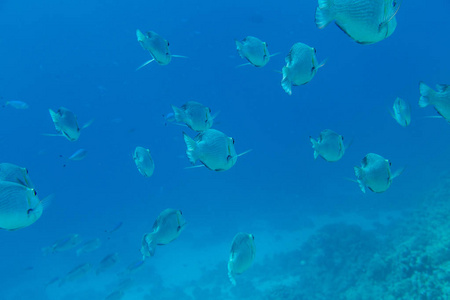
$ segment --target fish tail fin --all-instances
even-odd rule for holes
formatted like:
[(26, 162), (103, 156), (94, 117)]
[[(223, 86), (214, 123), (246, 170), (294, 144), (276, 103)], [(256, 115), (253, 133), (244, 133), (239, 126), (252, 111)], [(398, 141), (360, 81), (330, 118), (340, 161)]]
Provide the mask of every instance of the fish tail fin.
[(174, 118), (176, 122), (179, 122), (184, 123), (185, 119), (185, 114), (184, 110), (173, 105), (170, 106), (172, 107), (174, 114)]
[(228, 276), (230, 281), (233, 286), (236, 286), (236, 280), (235, 280), (233, 272), (229, 270), (228, 272)]
[(242, 42), (241, 42), (237, 40), (235, 40), (236, 48), (241, 58), (245, 58), (242, 53), (241, 50), (243, 45)]
[(317, 150), (315, 149), (318, 147), (318, 143), (314, 138), (310, 137), (310, 140), (312, 144), (312, 148), (314, 149), (314, 159), (317, 159), (318, 155), (319, 155)]
[(292, 84), (290, 80), (288, 78), (288, 73), (289, 69), (287, 67), (283, 67), (282, 71), (283, 77), (281, 83), (281, 84), (286, 93), (287, 93), (290, 95), (292, 95)]
[(425, 83), (421, 82), (420, 81), (419, 88), (421, 96), (419, 102), (419, 106), (421, 107), (425, 107), (431, 104), (429, 100), (430, 96), (433, 96), (434, 91), (428, 86)]
[(135, 70), (136, 71), (140, 70), (142, 68), (154, 61), (154, 59), (150, 59), (152, 60), (149, 60), (144, 63)]
[(185, 133), (183, 131), (184, 140), (186, 144), (187, 148), (186, 153), (191, 164), (195, 164), (196, 160), (197, 162), (196, 151), (197, 147), (197, 143)]
[(318, 3), (318, 7), (316, 8), (315, 19), (316, 26), (320, 29), (322, 29), (325, 27), (335, 19), (335, 15), (334, 11), (330, 8), (332, 3), (332, 0), (319, 0)]
[(357, 183), (358, 183), (360, 188), (363, 193), (365, 193), (365, 187), (362, 181), (362, 172), (363, 172), (362, 168), (355, 166), (354, 169), (355, 174), (357, 178)]

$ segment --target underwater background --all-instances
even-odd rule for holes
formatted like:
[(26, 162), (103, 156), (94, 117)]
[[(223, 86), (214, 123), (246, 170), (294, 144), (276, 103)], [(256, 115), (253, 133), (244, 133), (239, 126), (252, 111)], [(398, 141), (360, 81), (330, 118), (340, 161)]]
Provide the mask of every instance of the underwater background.
[[(450, 299), (450, 171), (450, 126), (446, 120), (425, 117), (438, 115), (432, 107), (418, 108), (420, 80), (431, 86), (450, 82), (449, 1), (404, 1), (396, 17), (398, 25), (391, 37), (372, 45), (357, 44), (332, 23), (320, 31), (313, 22), (317, 1), (0, 1), (0, 101), (21, 100), (30, 105), (25, 111), (8, 107), (0, 108), (0, 160), (26, 167), (40, 197), (55, 195), (37, 223), (17, 231), (0, 231), (0, 299), (221, 299)], [(213, 127), (234, 138), (237, 154), (252, 149), (227, 172), (214, 172), (204, 168), (189, 169), (182, 131), (192, 137), (196, 134), (188, 128), (164, 122), (173, 105), (180, 106), (191, 99), (199, 102), (219, 113)], [(137, 270), (127, 272), (127, 266), (143, 258), (139, 251), (143, 234), (150, 231), (158, 214), (166, 208), (181, 209), (188, 224), (177, 240), (161, 248)], [(328, 60), (308, 84), (293, 88), (292, 96), (287, 95), (280, 85), (284, 57), (295, 42), (302, 42), (317, 49), (318, 61)], [(406, 168), (385, 193), (360, 192), (353, 169), (369, 151), (390, 159), (393, 169)], [(255, 235), (256, 255), (253, 266), (238, 277), (234, 288), (227, 278), (227, 264), (232, 238), (240, 230)], [(153, 63), (138, 71), (134, 69), (150, 58), (135, 39), (137, 30), (154, 30), (170, 42), (171, 53), (189, 58), (174, 58), (167, 67)], [(316, 137), (328, 127), (353, 142), (340, 161), (333, 163), (314, 158), (309, 136)], [(80, 124), (94, 120), (77, 141), (42, 135), (56, 132), (48, 111), (64, 106), (76, 113)], [(245, 62), (237, 53), (234, 40), (253, 35), (266, 42), (273, 56), (265, 67), (237, 66)], [(83, 241), (100, 238), (101, 248), (77, 257), (76, 249), (45, 255), (41, 249), (70, 234), (79, 234)], [(145, 178), (137, 170), (132, 157), (136, 146), (149, 148), (156, 165), (153, 177)], [(412, 123), (404, 129), (388, 113), (396, 96), (404, 99), (412, 105)], [(60, 286), (56, 282), (78, 265), (90, 262), (93, 270)], [(108, 270), (97, 275), (94, 271), (104, 256), (117, 252), (120, 260)], [(89, 151), (82, 161), (70, 161), (66, 158), (81, 147)], [(123, 226), (110, 233), (118, 223)]]

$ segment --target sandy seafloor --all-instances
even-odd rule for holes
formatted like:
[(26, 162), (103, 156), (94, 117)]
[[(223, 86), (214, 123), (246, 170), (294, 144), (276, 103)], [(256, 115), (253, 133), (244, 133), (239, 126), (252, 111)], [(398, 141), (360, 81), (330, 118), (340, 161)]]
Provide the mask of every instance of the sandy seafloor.
[[(354, 213), (325, 215), (288, 221), (289, 227), (275, 229), (263, 220), (255, 220), (245, 226), (253, 227), (258, 251), (254, 265), (245, 273), (237, 277), (237, 286), (232, 287), (227, 277), (226, 265), (229, 245), (219, 243), (210, 237), (212, 233), (198, 228), (191, 228), (196, 236), (187, 233), (169, 246), (158, 247), (155, 257), (148, 259), (141, 269), (130, 272), (124, 271), (132, 257), (122, 257), (121, 261), (110, 269), (97, 275), (92, 271), (78, 279), (66, 282), (61, 286), (56, 282), (48, 284), (53, 278), (34, 277), (35, 268), (44, 267), (46, 274), (63, 275), (74, 261), (97, 261), (102, 257), (94, 252), (77, 257), (74, 250), (45, 256), (36, 266), (19, 270), (8, 278), (15, 283), (1, 299), (213, 299), (393, 299), (450, 299), (450, 224), (447, 219), (450, 212), (450, 174), (442, 173), (439, 182), (416, 207), (409, 210), (359, 214)], [(128, 241), (126, 234), (121, 230), (105, 236), (107, 241), (103, 246), (111, 250)], [(105, 298), (114, 291), (121, 291), (119, 297)], [(199, 249), (197, 242), (201, 242), (204, 246)]]

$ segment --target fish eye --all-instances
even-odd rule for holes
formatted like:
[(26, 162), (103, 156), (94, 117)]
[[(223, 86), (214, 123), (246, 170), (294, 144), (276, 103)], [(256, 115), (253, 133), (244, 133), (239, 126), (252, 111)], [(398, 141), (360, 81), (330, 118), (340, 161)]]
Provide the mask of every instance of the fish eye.
[(251, 234), (252, 239), (254, 240), (255, 239), (254, 235)]
[(394, 0), (392, 3), (392, 6), (395, 7), (397, 6), (397, 1)]
[(182, 216), (182, 211), (180, 209), (179, 211)]
[(29, 214), (33, 212), (33, 209), (28, 209), (27, 214)]
[(25, 168), (26, 174), (30, 173), (29, 172), (27, 168)]
[(208, 108), (208, 109), (211, 114), (211, 108)]
[(389, 162), (389, 166), (393, 165), (392, 164), (390, 160)]
[(313, 47), (314, 53), (317, 53), (316, 49), (314, 48)]
[(37, 196), (37, 194), (36, 190), (33, 189), (34, 195)]
[(233, 137), (232, 139), (232, 143), (235, 144), (235, 141)]
[(170, 46), (170, 44), (168, 40), (167, 42), (167, 46)]

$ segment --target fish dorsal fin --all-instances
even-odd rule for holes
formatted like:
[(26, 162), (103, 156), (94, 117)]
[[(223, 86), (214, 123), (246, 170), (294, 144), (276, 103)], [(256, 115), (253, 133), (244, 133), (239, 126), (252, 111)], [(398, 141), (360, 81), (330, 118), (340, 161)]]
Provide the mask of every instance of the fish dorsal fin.
[[(398, 12), (403, 0), (397, 0), (396, 3), (394, 10), (391, 14), (386, 15), (384, 20), (381, 24), (380, 22), (379, 29), (378, 27), (379, 33), (383, 28), (383, 27), (387, 26), (389, 23), (395, 16)], [(385, 9), (387, 9), (386, 7)]]
[(436, 87), (439, 92), (445, 92), (450, 86), (450, 85), (444, 84), (437, 84)]

